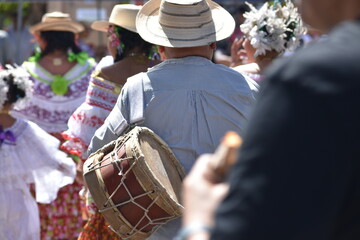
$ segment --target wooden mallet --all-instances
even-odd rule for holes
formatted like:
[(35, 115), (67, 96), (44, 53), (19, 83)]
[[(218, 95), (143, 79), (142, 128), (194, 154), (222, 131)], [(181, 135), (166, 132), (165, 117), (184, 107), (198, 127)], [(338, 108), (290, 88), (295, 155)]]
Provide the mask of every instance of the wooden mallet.
[(238, 157), (238, 151), (242, 143), (242, 139), (236, 132), (230, 131), (225, 134), (220, 144), (217, 148), (210, 161), (209, 164), (212, 169), (214, 174), (211, 177), (214, 182), (223, 182), (230, 168), (236, 161)]

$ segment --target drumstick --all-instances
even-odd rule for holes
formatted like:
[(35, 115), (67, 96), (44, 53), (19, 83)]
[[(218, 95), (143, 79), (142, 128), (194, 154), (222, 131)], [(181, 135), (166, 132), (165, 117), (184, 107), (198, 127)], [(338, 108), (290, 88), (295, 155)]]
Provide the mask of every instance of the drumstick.
[(236, 132), (228, 131), (225, 135), (220, 144), (217, 148), (210, 161), (209, 164), (213, 171), (213, 177), (212, 177), (215, 182), (219, 182), (223, 181), (230, 167), (236, 162), (239, 148), (242, 143), (242, 139)]

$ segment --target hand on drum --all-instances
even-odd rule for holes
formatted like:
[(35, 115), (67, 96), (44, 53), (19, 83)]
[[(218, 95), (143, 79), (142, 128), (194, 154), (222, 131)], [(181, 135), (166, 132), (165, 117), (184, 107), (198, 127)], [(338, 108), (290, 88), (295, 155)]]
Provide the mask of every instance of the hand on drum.
[(83, 166), (84, 162), (80, 159), (79, 159), (76, 165), (76, 182), (82, 185), (86, 184), (85, 183), (83, 177)]
[[(199, 157), (189, 174), (184, 180), (183, 189), (183, 203), (184, 207), (183, 224), (184, 227), (194, 224), (202, 224), (210, 227), (214, 225), (214, 221), (213, 217), (216, 209), (219, 204), (225, 196), (228, 191), (228, 184), (224, 183), (216, 183), (211, 179), (216, 179), (214, 170), (210, 166), (210, 162), (213, 155), (207, 154)], [(202, 238), (196, 238), (197, 239), (206, 239), (207, 235)], [(193, 236), (195, 240), (195, 233)]]

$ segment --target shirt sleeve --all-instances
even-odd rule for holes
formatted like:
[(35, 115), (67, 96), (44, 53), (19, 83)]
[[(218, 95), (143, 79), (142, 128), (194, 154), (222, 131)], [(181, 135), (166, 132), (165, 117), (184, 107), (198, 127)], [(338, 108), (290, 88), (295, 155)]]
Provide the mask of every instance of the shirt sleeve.
[(90, 143), (88, 150), (88, 155), (96, 151), (108, 143), (116, 139), (128, 131), (134, 126), (140, 124), (144, 121), (144, 97), (143, 82), (143, 78), (148, 76), (144, 73), (139, 73), (127, 79), (127, 81), (124, 85), (121, 92), (116, 104), (106, 119), (104, 123), (95, 133)]

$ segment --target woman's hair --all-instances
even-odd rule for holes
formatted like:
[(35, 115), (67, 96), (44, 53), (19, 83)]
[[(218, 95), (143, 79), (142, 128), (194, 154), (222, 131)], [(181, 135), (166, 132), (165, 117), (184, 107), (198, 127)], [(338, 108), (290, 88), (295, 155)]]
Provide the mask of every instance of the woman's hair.
[[(154, 46), (151, 44), (143, 40), (138, 33), (133, 32), (123, 28), (115, 25), (115, 32), (121, 43), (119, 47), (118, 45), (118, 50), (115, 58), (115, 62), (122, 60), (123, 58), (127, 56), (135, 49), (146, 56), (150, 57), (152, 49)], [(123, 49), (119, 51), (119, 48)]]
[(47, 44), (46, 45), (45, 49), (42, 50), (41, 55), (42, 57), (56, 50), (58, 50), (66, 52), (70, 49), (73, 53), (77, 53), (81, 52), (81, 50), (77, 45), (75, 41), (75, 34), (71, 32), (65, 31), (41, 31), (40, 34), (41, 38), (45, 40)]
[(8, 88), (7, 97), (7, 101), (6, 99), (5, 104), (12, 104), (16, 102), (20, 99), (24, 98), (26, 95), (26, 91), (25, 93), (24, 89), (19, 88), (19, 87), (14, 81), (15, 77), (11, 74), (3, 80), (7, 83)]

